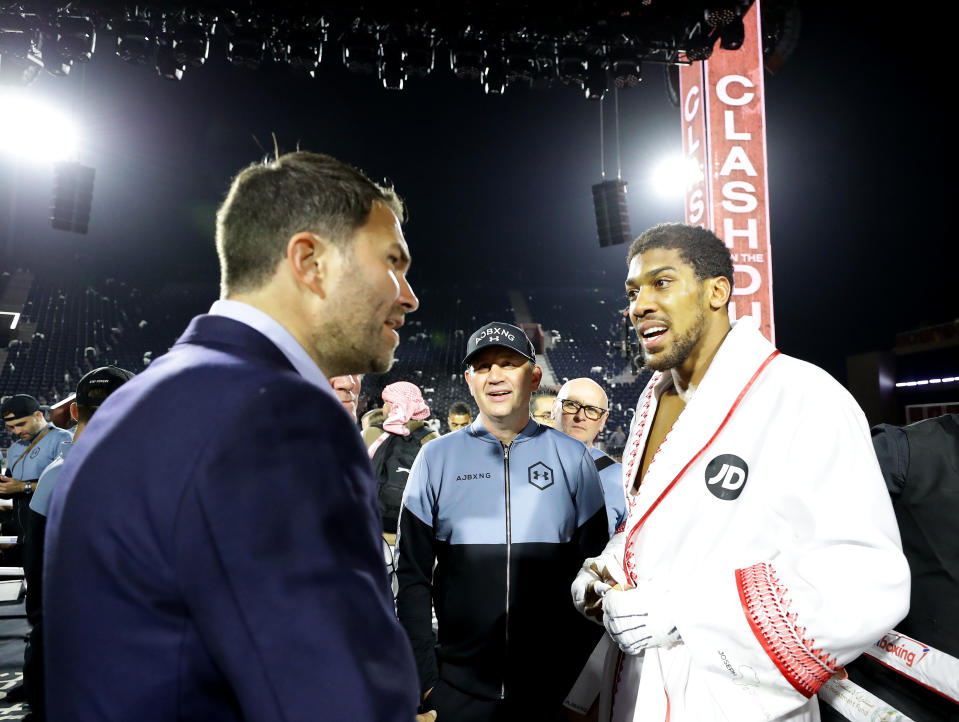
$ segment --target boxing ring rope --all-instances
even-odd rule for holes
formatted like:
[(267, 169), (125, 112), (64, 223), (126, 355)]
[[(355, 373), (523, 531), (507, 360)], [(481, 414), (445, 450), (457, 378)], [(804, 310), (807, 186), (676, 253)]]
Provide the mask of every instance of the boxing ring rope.
[[(864, 653), (880, 663), (922, 686), (959, 705), (959, 659), (893, 630), (886, 634)], [(819, 692), (819, 697), (852, 722), (881, 719), (885, 722), (913, 722), (909, 718), (879, 698), (849, 680), (837, 676), (831, 679)]]

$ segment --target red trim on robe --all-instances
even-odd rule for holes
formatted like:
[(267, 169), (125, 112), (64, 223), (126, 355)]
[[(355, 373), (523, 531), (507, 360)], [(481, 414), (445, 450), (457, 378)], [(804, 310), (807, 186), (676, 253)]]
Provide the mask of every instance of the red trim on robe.
[(738, 569), (735, 573), (740, 600), (752, 631), (769, 657), (792, 686), (807, 699), (811, 697), (840, 669), (836, 659), (820, 649), (815, 649), (815, 639), (806, 636), (806, 629), (797, 623), (797, 613), (787, 613), (790, 602), (786, 597), (787, 591), (776, 577), (773, 567), (766, 563), (759, 563), (743, 569)]

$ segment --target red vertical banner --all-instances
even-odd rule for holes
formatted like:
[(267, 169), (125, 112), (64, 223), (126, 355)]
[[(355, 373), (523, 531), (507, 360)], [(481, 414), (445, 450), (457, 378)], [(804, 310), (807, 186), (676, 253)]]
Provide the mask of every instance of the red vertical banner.
[(685, 213), (685, 219), (688, 224), (712, 229), (712, 204), (709, 194), (709, 185), (706, 181), (707, 166), (706, 96), (705, 91), (704, 68), (702, 63), (680, 66), (680, 87), (683, 139), (683, 153), (687, 174)]
[(734, 260), (735, 287), (729, 315), (734, 319), (746, 315), (756, 317), (763, 335), (775, 343), (773, 312), (772, 279), (769, 235), (763, 63), (760, 26), (759, 0), (755, 1), (744, 17), (745, 39), (740, 50), (723, 50), (718, 43), (710, 59), (703, 64), (708, 168), (706, 181), (711, 209), (710, 227), (729, 247)]

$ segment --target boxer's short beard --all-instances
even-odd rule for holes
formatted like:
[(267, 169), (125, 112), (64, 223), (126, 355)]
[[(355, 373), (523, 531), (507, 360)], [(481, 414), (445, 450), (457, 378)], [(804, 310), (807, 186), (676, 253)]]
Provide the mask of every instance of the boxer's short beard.
[(643, 349), (644, 366), (655, 371), (665, 371), (679, 366), (685, 362), (702, 337), (705, 330), (706, 320), (704, 311), (701, 307), (692, 326), (679, 336), (675, 338), (669, 348), (662, 353), (654, 354), (649, 354)]

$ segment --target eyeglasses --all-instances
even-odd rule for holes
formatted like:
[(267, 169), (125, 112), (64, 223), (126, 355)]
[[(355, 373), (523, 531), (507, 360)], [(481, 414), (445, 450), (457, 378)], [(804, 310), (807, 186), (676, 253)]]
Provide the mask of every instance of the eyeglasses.
[(540, 421), (547, 421), (552, 419), (551, 411), (547, 410), (547, 411), (532, 414), (533, 418)]
[(570, 414), (577, 414), (581, 408), (586, 417), (591, 420), (598, 420), (609, 410), (598, 407), (589, 405), (584, 405), (569, 399), (562, 399), (561, 401), (563, 412)]

